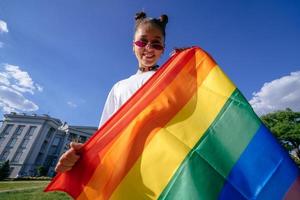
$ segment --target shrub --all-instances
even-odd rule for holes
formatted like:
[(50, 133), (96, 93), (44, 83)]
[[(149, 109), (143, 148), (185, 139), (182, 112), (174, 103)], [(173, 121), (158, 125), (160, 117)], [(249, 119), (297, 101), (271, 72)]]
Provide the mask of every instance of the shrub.
[(47, 176), (48, 170), (43, 166), (38, 166), (37, 169), (38, 176)]
[(10, 173), (10, 167), (9, 160), (5, 161), (5, 162), (1, 164), (0, 169), (0, 180), (3, 180), (9, 177)]

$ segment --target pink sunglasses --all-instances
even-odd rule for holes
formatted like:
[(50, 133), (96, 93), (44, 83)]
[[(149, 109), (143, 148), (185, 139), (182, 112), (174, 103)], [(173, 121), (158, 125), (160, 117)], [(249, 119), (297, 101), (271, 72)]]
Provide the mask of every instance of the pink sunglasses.
[(144, 47), (148, 45), (149, 44), (151, 48), (158, 50), (163, 50), (164, 48), (161, 44), (157, 43), (152, 43), (147, 41), (143, 41), (139, 40), (140, 41), (135, 41), (134, 44), (139, 47)]

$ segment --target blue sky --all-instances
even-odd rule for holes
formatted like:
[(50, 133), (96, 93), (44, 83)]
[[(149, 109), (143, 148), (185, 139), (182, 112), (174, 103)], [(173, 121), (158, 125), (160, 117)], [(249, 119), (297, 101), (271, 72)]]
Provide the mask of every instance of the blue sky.
[(136, 12), (143, 10), (150, 16), (157, 17), (161, 14), (166, 14), (170, 17), (167, 26), (166, 51), (159, 64), (161, 64), (168, 59), (168, 55), (173, 47), (200, 46), (211, 54), (222, 68), (248, 99), (259, 114), (288, 107), (300, 112), (300, 2), (295, 0), (251, 1), (216, 0), (204, 1), (197, 0), (193, 1), (125, 1), (65, 0), (39, 1), (29, 0), (20, 2), (16, 0), (0, 0), (0, 117), (3, 113), (12, 111), (43, 114), (48, 114), (74, 125), (86, 125), (97, 126), (107, 94), (114, 83), (135, 73), (137, 69), (137, 62), (132, 51), (132, 43), (134, 20), (134, 16)]

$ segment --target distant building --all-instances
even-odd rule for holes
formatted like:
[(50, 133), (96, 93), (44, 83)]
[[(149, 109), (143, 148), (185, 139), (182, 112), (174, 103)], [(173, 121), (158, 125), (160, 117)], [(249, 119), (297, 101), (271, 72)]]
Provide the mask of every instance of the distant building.
[(10, 178), (14, 178), (20, 176), (33, 176), (37, 175), (37, 167), (42, 166), (47, 170), (48, 176), (54, 176), (54, 168), (60, 155), (68, 149), (68, 144), (73, 141), (85, 142), (97, 129), (97, 127), (79, 126), (71, 126), (66, 123), (62, 123), (59, 119), (54, 118), (47, 115), (32, 115), (12, 113), (4, 115), (4, 119), (0, 131), (0, 163), (9, 160), (11, 169)]

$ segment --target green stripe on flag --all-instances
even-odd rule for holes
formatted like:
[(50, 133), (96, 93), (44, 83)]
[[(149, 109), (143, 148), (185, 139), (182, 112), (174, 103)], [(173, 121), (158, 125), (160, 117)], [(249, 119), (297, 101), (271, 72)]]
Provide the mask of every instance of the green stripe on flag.
[(169, 183), (160, 196), (159, 199), (215, 199), (217, 198), (223, 186), (224, 182), (230, 171), (241, 155), (244, 150), (247, 146), (258, 129), (261, 123), (259, 119), (256, 115), (247, 101), (237, 88), (229, 98), (219, 114), (203, 136), (187, 156)]

